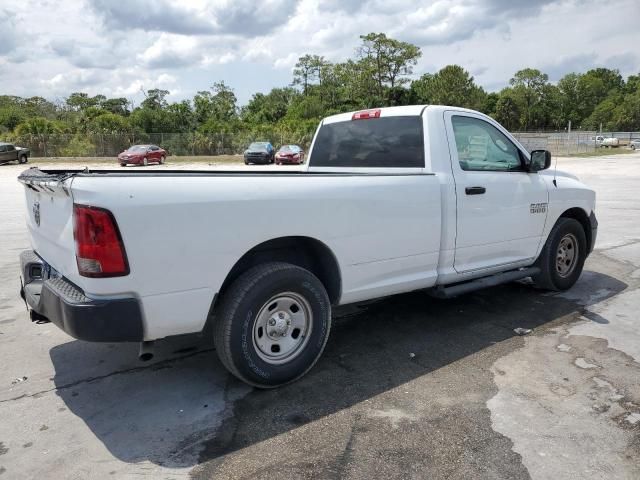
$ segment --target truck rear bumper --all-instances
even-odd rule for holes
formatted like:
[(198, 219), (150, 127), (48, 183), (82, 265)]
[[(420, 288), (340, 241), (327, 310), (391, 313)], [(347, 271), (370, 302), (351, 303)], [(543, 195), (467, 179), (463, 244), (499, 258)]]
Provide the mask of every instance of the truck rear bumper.
[(77, 339), (96, 342), (143, 342), (144, 333), (141, 309), (138, 300), (134, 298), (126, 298), (97, 300), (86, 297), (83, 291), (63, 278), (50, 276), (48, 265), (31, 250), (21, 252), (21, 295), (32, 312), (32, 320), (50, 321), (68, 334)]

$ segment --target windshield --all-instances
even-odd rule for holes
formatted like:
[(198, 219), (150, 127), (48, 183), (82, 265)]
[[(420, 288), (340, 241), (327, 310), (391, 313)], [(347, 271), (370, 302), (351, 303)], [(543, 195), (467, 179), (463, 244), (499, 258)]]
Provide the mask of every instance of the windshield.
[(266, 142), (254, 142), (250, 144), (249, 149), (252, 150), (263, 150), (267, 149), (268, 143)]
[(135, 146), (131, 146), (127, 151), (132, 152), (141, 151), (145, 151), (147, 150), (147, 146), (137, 145), (133, 145)]
[(288, 153), (296, 153), (300, 152), (301, 148), (296, 145), (284, 145), (280, 147), (279, 152)]

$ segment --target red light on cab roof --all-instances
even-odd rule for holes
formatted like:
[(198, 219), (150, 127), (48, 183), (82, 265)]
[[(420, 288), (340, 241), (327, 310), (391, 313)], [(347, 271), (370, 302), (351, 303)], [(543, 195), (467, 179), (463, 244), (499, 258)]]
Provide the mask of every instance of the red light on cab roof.
[(352, 119), (353, 120), (379, 118), (381, 114), (381, 109), (369, 109), (371, 110), (366, 110), (357, 112), (353, 114)]

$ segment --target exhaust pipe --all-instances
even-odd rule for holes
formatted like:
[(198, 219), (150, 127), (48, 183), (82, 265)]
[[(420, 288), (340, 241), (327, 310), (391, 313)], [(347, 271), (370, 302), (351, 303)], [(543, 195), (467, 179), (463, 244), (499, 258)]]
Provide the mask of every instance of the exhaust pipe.
[(147, 362), (153, 359), (154, 355), (154, 341), (144, 341), (140, 343), (139, 355), (138, 356), (139, 360), (143, 362)]

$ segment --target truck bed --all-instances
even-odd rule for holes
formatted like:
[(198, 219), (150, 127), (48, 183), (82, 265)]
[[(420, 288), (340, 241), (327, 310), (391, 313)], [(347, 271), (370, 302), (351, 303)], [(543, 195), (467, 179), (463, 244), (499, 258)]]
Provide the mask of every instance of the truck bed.
[[(347, 303), (385, 294), (432, 286), (437, 278), (442, 213), (440, 187), (437, 177), (417, 169), (411, 173), (339, 171), (323, 172), (262, 170), (237, 171), (133, 170), (72, 170), (32, 168), (22, 173), (18, 179), (26, 186), (28, 224), (33, 249), (52, 267), (92, 299), (137, 296), (141, 300), (145, 320), (152, 317), (154, 322), (145, 324), (145, 339), (151, 339), (173, 334), (199, 331), (203, 326), (213, 299), (234, 265), (249, 251), (269, 241), (292, 238), (306, 238), (324, 245), (338, 260), (342, 279), (340, 303)], [(79, 274), (75, 258), (73, 204), (109, 209), (117, 223), (129, 262), (130, 274), (116, 278), (87, 278)]]

